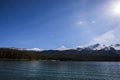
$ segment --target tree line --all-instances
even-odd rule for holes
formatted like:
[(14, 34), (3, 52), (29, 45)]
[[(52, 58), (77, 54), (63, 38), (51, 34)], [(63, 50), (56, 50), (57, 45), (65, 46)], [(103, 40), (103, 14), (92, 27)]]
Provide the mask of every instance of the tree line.
[(76, 50), (67, 50), (63, 51), (53, 50), (49, 50), (38, 52), (40, 51), (34, 51), (20, 50), (16, 49), (4, 48), (0, 48), (0, 60), (58, 60), (65, 61), (63, 60), (79, 61), (120, 61), (120, 51), (117, 51), (113, 49), (108, 50), (110, 51), (102, 50), (91, 50), (85, 49), (80, 51)]

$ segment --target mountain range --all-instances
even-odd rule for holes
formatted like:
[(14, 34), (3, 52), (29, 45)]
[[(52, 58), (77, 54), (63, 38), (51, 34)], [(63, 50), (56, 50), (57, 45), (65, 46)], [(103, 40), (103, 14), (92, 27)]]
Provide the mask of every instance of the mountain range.
[[(82, 50), (86, 49), (93, 50), (104, 50), (102, 49), (106, 50), (110, 50), (110, 48), (114, 48), (116, 50), (120, 50), (120, 44), (108, 45), (100, 44), (99, 43), (95, 44), (86, 46), (79, 46), (72, 48), (68, 48), (64, 46), (60, 46), (59, 48), (53, 49), (54, 50), (62, 51), (69, 50)], [(29, 48), (31, 49), (23, 48), (16, 48), (12, 47), (9, 49), (15, 49), (22, 50), (35, 51), (46, 51), (44, 49), (38, 48)]]
[(0, 48), (0, 58), (1, 60), (6, 59), (13, 59), (18, 60), (25, 59), (34, 60), (32, 59), (43, 60), (64, 60), (81, 61), (120, 61), (120, 44), (111, 45), (97, 44), (93, 44), (95, 45), (83, 46), (85, 47), (80, 46), (73, 48), (67, 48), (64, 46), (62, 46), (59, 48), (51, 50), (45, 50), (38, 48), (27, 49), (23, 48)]

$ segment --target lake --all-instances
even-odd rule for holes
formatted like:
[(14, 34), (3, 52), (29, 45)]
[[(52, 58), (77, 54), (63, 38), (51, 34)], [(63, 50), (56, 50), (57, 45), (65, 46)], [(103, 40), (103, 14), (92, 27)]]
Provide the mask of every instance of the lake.
[(0, 80), (120, 80), (120, 62), (89, 62), (65, 61), (0, 61)]

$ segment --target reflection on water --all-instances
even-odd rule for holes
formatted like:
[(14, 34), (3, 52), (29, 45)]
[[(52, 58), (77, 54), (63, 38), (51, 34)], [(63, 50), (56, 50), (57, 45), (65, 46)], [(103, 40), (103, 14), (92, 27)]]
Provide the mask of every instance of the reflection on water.
[(68, 62), (60, 61), (0, 61), (0, 80), (120, 80), (120, 62), (78, 62), (66, 61)]

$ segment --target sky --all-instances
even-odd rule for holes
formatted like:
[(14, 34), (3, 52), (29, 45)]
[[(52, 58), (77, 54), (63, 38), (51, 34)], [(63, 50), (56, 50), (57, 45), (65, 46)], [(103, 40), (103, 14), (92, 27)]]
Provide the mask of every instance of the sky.
[(113, 44), (120, 43), (120, 35), (119, 37), (120, 31), (120, 4), (120, 0), (0, 0), (0, 47), (8, 47), (29, 48), (37, 48), (50, 49), (54, 49), (60, 46), (73, 47), (81, 45), (85, 45), (98, 43), (105, 44)]

